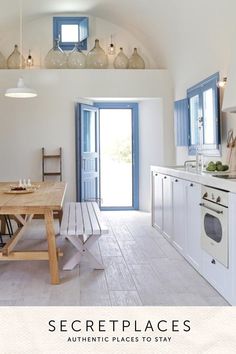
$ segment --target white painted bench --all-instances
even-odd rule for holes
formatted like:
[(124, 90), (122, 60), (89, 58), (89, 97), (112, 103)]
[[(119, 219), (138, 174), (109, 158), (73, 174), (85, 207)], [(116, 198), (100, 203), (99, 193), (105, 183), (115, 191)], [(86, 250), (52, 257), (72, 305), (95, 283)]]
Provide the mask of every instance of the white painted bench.
[(104, 269), (104, 267), (94, 256), (89, 250), (93, 244), (97, 241), (102, 234), (108, 233), (108, 229), (104, 222), (102, 217), (98, 206), (96, 202), (84, 202), (80, 203), (70, 202), (66, 203), (63, 209), (63, 218), (62, 218), (60, 234), (68, 239), (78, 251), (72, 258), (67, 261), (62, 270), (71, 270), (80, 263), (82, 256), (86, 256), (90, 263), (94, 269)]

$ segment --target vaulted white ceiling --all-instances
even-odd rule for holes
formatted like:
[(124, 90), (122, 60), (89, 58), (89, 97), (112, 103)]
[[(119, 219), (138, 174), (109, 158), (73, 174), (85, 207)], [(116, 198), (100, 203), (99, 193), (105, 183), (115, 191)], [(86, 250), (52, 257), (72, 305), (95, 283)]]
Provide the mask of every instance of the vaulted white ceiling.
[[(236, 32), (235, 28), (236, 0), (114, 0), (23, 0), (23, 19), (26, 21), (50, 14), (65, 14), (82, 13), (103, 18), (126, 29), (139, 39), (152, 53), (160, 67), (167, 67), (175, 71), (177, 67), (183, 68), (191, 62), (197, 67), (206, 57), (211, 58), (217, 57), (222, 66), (227, 66), (232, 43)], [(1, 9), (0, 14), (0, 35), (3, 35), (5, 30), (19, 20), (19, 0), (0, 0)]]

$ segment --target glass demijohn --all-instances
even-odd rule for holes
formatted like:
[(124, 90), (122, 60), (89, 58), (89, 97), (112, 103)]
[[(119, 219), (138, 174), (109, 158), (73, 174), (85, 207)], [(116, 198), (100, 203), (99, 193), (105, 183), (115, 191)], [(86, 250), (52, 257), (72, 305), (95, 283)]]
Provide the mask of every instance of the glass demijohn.
[(14, 49), (10, 56), (8, 57), (7, 61), (7, 65), (8, 69), (20, 69), (20, 68), (24, 69), (25, 67), (25, 60), (23, 56), (19, 51), (18, 49), (18, 45), (15, 45)]
[(138, 48), (134, 48), (134, 51), (132, 55), (129, 60), (129, 69), (145, 69), (145, 63), (142, 57), (138, 54), (137, 49)]
[(86, 62), (87, 64), (87, 68), (92, 69), (106, 69), (108, 66), (108, 60), (107, 56), (102, 48), (100, 47), (98, 38), (97, 40), (96, 38), (94, 48), (87, 54), (87, 58)]
[(68, 58), (68, 68), (73, 69), (82, 69), (86, 68), (86, 55), (80, 51), (79, 47), (79, 44), (75, 44), (75, 46), (71, 52), (69, 53)]
[(128, 57), (124, 54), (123, 49), (121, 46), (120, 51), (116, 57), (113, 63), (114, 68), (117, 69), (126, 69), (128, 68), (128, 64), (129, 62)]
[(6, 62), (6, 60), (2, 53), (0, 51), (0, 69), (5, 69), (7, 67)]
[(49, 51), (45, 58), (45, 67), (49, 69), (62, 69), (67, 68), (67, 56), (65, 52), (60, 48), (59, 43), (59, 39), (57, 39), (56, 38), (54, 47)]

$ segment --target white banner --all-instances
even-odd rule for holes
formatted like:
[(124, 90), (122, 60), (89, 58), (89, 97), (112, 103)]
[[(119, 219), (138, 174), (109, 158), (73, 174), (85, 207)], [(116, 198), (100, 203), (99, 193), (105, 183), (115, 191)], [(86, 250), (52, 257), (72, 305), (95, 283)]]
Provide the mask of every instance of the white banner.
[(1, 320), (0, 337), (0, 354), (64, 354), (81, 353), (85, 354), (114, 353), (124, 354), (128, 353), (159, 354), (165, 353), (182, 354), (221, 354), (236, 353), (236, 308), (221, 307), (114, 307), (7, 307), (0, 307)]

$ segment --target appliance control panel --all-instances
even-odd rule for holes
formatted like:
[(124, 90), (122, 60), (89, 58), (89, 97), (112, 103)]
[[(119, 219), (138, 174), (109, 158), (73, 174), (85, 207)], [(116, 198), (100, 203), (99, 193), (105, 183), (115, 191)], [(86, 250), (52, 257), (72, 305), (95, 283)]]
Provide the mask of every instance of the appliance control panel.
[(207, 200), (212, 202), (226, 206), (228, 206), (228, 191), (225, 191), (218, 189), (206, 186), (202, 186), (202, 198), (203, 200)]

